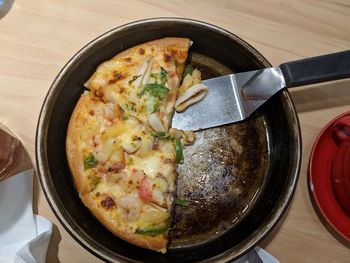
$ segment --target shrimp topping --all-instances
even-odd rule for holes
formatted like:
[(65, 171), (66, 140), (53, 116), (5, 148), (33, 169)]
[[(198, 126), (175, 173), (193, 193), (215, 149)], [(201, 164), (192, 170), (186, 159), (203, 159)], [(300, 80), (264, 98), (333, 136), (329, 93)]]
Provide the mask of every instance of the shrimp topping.
[(118, 201), (118, 205), (122, 208), (123, 214), (125, 218), (131, 221), (133, 220), (137, 220), (140, 216), (141, 212), (141, 209), (142, 205), (140, 200), (139, 199), (132, 195), (125, 195), (127, 196), (122, 196)]

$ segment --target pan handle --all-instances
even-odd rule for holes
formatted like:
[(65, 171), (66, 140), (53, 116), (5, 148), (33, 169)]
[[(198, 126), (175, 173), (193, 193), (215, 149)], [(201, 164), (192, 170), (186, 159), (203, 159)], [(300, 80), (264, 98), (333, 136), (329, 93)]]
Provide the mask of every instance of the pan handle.
[(280, 69), (281, 69), (284, 76), (287, 88), (317, 83), (324, 82), (346, 78), (350, 78), (350, 50), (346, 51), (330, 54), (284, 63), (280, 65)]

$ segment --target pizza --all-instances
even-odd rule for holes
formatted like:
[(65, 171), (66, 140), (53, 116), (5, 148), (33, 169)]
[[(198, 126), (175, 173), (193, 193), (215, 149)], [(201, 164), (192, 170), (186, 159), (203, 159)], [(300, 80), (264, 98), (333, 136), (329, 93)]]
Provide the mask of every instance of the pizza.
[(175, 104), (180, 105), (179, 110), (187, 107), (203, 95), (203, 87), (192, 89), (200, 84), (200, 71), (186, 68), (187, 83), (181, 83), (191, 41), (186, 38), (163, 38), (135, 46), (120, 53), (111, 59), (99, 65), (95, 72), (85, 84), (86, 89), (80, 98), (72, 114), (67, 131), (66, 148), (68, 162), (75, 186), (83, 203), (102, 224), (117, 236), (132, 244), (165, 253), (175, 197), (176, 164), (183, 162), (182, 146), (193, 142), (195, 137), (193, 132), (170, 129)]

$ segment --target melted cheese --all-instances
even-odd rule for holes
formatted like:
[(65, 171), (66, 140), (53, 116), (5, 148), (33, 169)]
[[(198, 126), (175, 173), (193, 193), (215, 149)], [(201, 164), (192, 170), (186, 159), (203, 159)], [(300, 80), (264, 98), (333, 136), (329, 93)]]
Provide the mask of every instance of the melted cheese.
[(155, 152), (155, 153), (149, 156), (144, 158), (140, 158), (136, 156), (134, 158), (134, 162), (133, 166), (138, 169), (143, 170), (146, 175), (151, 178), (155, 178), (158, 174), (160, 171), (161, 173), (163, 166), (160, 157), (161, 153), (157, 152)]

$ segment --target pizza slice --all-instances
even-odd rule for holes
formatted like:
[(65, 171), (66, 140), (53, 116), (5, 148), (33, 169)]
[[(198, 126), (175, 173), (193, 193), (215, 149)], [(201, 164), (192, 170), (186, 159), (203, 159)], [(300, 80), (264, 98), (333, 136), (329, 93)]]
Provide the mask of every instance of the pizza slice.
[(150, 249), (165, 252), (167, 242), (175, 191), (176, 163), (182, 160), (182, 142), (193, 142), (194, 134), (190, 132), (183, 132), (169, 129), (180, 82), (191, 41), (185, 38), (164, 38), (133, 47), (120, 53), (110, 60), (101, 64), (85, 85), (87, 89), (78, 101), (71, 118), (68, 129), (66, 142), (67, 158), (77, 190), (83, 202), (98, 220), (117, 236), (133, 244)]

